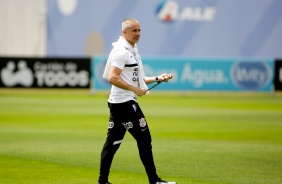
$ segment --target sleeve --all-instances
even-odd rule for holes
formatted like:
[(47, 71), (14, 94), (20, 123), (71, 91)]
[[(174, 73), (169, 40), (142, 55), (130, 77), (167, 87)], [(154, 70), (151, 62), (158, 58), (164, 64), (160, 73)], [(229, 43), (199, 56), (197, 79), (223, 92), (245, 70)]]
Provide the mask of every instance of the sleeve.
[(125, 65), (127, 60), (128, 54), (126, 50), (121, 50), (123, 51), (118, 51), (112, 56), (111, 61), (111, 66), (114, 66), (120, 68), (122, 71)]

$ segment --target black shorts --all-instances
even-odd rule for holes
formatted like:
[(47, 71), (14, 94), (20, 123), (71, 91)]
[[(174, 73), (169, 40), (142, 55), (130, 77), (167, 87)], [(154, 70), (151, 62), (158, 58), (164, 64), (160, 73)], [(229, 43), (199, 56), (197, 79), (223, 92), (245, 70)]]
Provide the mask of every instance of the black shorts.
[(110, 115), (108, 129), (108, 141), (107, 139), (108, 144), (116, 145), (121, 143), (124, 136), (126, 132), (126, 130), (130, 132), (131, 135), (135, 138), (137, 142), (150, 143), (151, 143), (151, 137), (148, 125), (147, 124), (145, 117), (142, 111), (137, 102), (136, 102), (132, 100), (127, 102), (116, 104), (112, 103), (108, 103), (108, 105), (110, 109)]

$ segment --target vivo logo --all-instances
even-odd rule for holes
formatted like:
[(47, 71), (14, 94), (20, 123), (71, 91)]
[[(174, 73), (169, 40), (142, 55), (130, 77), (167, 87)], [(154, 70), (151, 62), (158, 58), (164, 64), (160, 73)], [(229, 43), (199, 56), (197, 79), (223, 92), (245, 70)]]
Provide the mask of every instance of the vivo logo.
[(213, 21), (215, 16), (216, 10), (214, 7), (193, 7), (187, 6), (180, 10), (178, 3), (172, 0), (166, 0), (159, 4), (156, 11), (156, 16), (159, 20), (167, 22), (182, 20), (183, 21)]
[(232, 80), (235, 84), (237, 86), (244, 89), (253, 90), (259, 89), (265, 87), (269, 82), (271, 78), (271, 70), (269, 66), (263, 62), (257, 61), (258, 62), (249, 61), (251, 62), (244, 61), (243, 62), (239, 62), (235, 63), (231, 69), (231, 76)]

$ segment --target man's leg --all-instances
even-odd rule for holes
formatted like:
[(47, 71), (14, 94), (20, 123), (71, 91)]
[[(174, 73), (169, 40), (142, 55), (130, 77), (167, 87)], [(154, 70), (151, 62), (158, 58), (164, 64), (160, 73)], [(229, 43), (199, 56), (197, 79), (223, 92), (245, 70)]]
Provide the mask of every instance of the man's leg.
[[(116, 120), (116, 118), (114, 118), (115, 114), (114, 112), (114, 115), (111, 112), (109, 123), (107, 137), (106, 141), (104, 145), (101, 153), (100, 170), (99, 183), (104, 183), (108, 181), (108, 177), (110, 172), (110, 168), (112, 163), (113, 158), (121, 143), (124, 137), (126, 130), (120, 121)], [(109, 104), (109, 106), (112, 112), (112, 110), (110, 106)]]
[(135, 105), (134, 112), (130, 113), (133, 125), (133, 128), (132, 128), (128, 130), (135, 139), (137, 142), (139, 153), (140, 158), (144, 166), (149, 179), (150, 183), (154, 183), (158, 180), (158, 176), (156, 172), (156, 168), (154, 162), (152, 150), (151, 140), (151, 136), (150, 131), (142, 111), (137, 103), (136, 104), (135, 102), (134, 107)]
[[(139, 153), (140, 158), (145, 168), (146, 172), (148, 176), (149, 181), (152, 183), (158, 179), (158, 176), (156, 172), (156, 168), (154, 162), (152, 148), (151, 141), (147, 140), (146, 141), (146, 137), (143, 137), (133, 133), (132, 135), (133, 135), (137, 142)], [(144, 132), (140, 133), (144, 135), (145, 134), (150, 134), (149, 129), (146, 130), (148, 133)]]

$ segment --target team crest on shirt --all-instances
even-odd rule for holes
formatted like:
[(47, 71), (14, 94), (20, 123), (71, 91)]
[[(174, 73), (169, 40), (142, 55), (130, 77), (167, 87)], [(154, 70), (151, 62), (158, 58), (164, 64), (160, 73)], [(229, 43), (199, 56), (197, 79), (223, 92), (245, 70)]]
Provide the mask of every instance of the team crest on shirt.
[(139, 122), (140, 127), (145, 127), (146, 126), (146, 122), (145, 118), (143, 118), (139, 119), (140, 124)]
[(109, 122), (108, 127), (110, 129), (114, 127), (114, 122)]
[(133, 128), (133, 126), (132, 122), (125, 122), (127, 123), (122, 123), (122, 125), (127, 129), (125, 130), (130, 130), (128, 129)]

